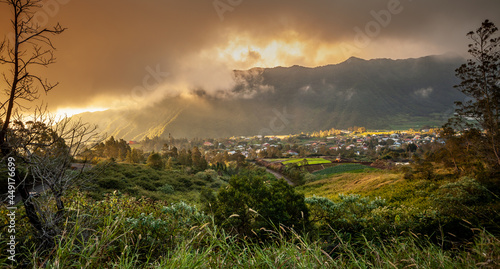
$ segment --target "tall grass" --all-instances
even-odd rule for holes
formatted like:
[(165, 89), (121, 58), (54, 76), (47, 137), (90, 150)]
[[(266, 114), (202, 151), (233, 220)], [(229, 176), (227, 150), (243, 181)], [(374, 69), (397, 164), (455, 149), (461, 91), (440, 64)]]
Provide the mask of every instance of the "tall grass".
[[(408, 233), (398, 236), (369, 240), (362, 236), (356, 239), (343, 236), (338, 230), (331, 229), (332, 238), (315, 241), (314, 236), (300, 234), (290, 228), (279, 226), (267, 231), (272, 240), (261, 242), (257, 239), (228, 234), (214, 223), (213, 218), (186, 204), (153, 204), (147, 200), (138, 200), (125, 196), (114, 195), (100, 202), (92, 202), (84, 196), (77, 194), (68, 202), (70, 210), (63, 228), (63, 234), (59, 237), (55, 248), (40, 252), (27, 244), (23, 249), (23, 260), (28, 261), (30, 268), (475, 268), (479, 267), (494, 268), (500, 266), (500, 240), (483, 230), (474, 229), (475, 240), (461, 249), (451, 249), (445, 250), (438, 244), (431, 243), (428, 238)], [(5, 260), (0, 260), (2, 268), (15, 267)], [(131, 225), (131, 220), (142, 220), (139, 225)], [(158, 224), (157, 230), (151, 228)]]

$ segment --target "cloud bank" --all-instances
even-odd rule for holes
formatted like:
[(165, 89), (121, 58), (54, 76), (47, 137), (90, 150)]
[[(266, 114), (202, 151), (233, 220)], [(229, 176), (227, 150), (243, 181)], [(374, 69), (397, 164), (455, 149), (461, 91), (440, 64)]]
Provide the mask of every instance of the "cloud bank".
[[(318, 0), (314, 1), (292, 0), (283, 1), (243, 0), (238, 1), (218, 0), (214, 1), (132, 0), (83, 1), (69, 0), (46, 0), (43, 18), (49, 25), (58, 22), (69, 29), (62, 35), (54, 38), (58, 62), (42, 73), (52, 80), (60, 82), (60, 86), (44, 98), (51, 108), (64, 107), (112, 107), (151, 102), (165, 97), (202, 89), (211, 93), (235, 86), (232, 71), (236, 69), (295, 65), (314, 66), (338, 63), (352, 56), (364, 58), (406, 58), (445, 53), (450, 51), (465, 55), (468, 41), (465, 33), (477, 28), (483, 20), (489, 19), (500, 26), (500, 2), (487, 0), (467, 1), (446, 0), (442, 1), (378, 0), (370, 1), (354, 0)], [(7, 35), (10, 31), (10, 12), (4, 4), (0, 10), (0, 33)], [(160, 75), (155, 77), (150, 70), (159, 70)], [(144, 97), (136, 98), (140, 93)]]

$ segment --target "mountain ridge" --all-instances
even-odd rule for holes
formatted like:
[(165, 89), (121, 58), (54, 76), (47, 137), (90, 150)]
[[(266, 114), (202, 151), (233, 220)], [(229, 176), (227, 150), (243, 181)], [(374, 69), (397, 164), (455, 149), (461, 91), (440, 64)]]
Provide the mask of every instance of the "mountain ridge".
[(459, 57), (451, 57), (445, 54), (398, 60), (386, 59), (376, 59), (368, 60), (352, 57), (341, 63), (316, 67), (306, 67), (298, 66), (267, 68), (253, 68), (246, 70), (233, 70), (236, 86), (225, 91), (222, 96), (202, 90), (195, 91), (189, 99), (179, 96), (167, 98), (151, 106), (138, 109), (112, 110), (75, 115), (85, 121), (97, 124), (101, 132), (129, 140), (141, 140), (147, 137), (174, 135), (176, 137), (224, 137), (238, 135), (276, 135), (355, 126), (363, 126), (373, 129), (397, 128), (412, 124), (416, 127), (424, 123), (440, 125), (452, 114), (454, 101), (463, 100), (464, 96), (452, 87), (458, 83), (453, 71), (466, 60)]

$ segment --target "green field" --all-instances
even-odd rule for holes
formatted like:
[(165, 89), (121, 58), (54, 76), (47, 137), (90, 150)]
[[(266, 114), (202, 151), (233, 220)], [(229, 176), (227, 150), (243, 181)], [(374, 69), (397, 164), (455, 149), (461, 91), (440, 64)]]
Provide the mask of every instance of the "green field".
[(344, 173), (348, 172), (350, 173), (363, 172), (371, 170), (376, 170), (375, 168), (371, 168), (364, 165), (352, 163), (350, 164), (342, 164), (330, 167), (327, 168), (313, 173), (314, 175), (323, 176), (328, 176), (336, 174)]
[[(301, 158), (299, 159), (295, 159), (283, 162), (284, 165), (294, 164), (298, 164), (300, 166), (305, 165), (324, 164), (328, 164), (332, 162), (322, 158)], [(307, 164), (303, 161), (306, 160), (307, 162)]]

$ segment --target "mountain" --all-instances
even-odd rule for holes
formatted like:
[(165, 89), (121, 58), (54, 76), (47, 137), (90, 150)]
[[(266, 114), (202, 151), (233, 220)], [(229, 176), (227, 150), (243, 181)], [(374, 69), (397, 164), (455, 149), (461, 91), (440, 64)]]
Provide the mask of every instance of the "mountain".
[(384, 59), (365, 60), (353, 57), (339, 64), (311, 68), (298, 66), (267, 68), (258, 68), (234, 71), (235, 87), (222, 92), (208, 93), (203, 90), (194, 91), (191, 97), (171, 97), (147, 107), (124, 110), (112, 110), (76, 115), (85, 121), (97, 124), (101, 131), (113, 136), (130, 140), (141, 140), (146, 137), (173, 135), (175, 137), (221, 137), (245, 135), (278, 135), (357, 126), (362, 126), (372, 129), (383, 129), (414, 128), (428, 125), (441, 126), (453, 112), (454, 101), (464, 100), (464, 95), (452, 87), (459, 83), (454, 72), (465, 60), (451, 55), (442, 55), (400, 60)]

